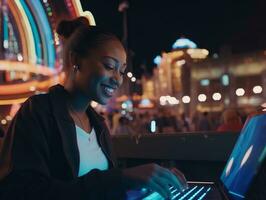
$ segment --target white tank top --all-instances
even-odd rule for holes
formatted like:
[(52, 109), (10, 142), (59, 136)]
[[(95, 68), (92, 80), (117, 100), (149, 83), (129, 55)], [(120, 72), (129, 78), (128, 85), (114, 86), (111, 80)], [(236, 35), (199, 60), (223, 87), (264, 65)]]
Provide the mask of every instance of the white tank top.
[(108, 169), (108, 161), (106, 157), (102, 151), (100, 146), (99, 146), (94, 128), (93, 127), (91, 133), (88, 133), (76, 125), (76, 130), (77, 140), (79, 152), (80, 160), (78, 177), (82, 176), (89, 172), (93, 169), (106, 170)]

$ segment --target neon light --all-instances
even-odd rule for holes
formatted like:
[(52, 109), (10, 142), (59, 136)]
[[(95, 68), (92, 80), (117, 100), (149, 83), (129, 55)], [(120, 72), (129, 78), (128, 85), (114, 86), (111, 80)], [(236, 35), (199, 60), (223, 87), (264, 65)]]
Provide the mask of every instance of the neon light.
[(203, 86), (208, 86), (210, 83), (209, 79), (204, 79), (200, 81), (200, 85)]
[(159, 65), (160, 64), (162, 59), (161, 56), (157, 55), (154, 59), (154, 61), (153, 59), (154, 64)]
[(184, 195), (178, 200), (183, 200), (185, 198), (197, 188), (197, 186), (194, 187), (188, 191), (185, 195)]
[(204, 186), (199, 189), (201, 190), (199, 190), (192, 196), (187, 200), (191, 200), (199, 194), (204, 188)]
[(156, 132), (156, 122), (157, 121), (153, 120), (151, 122), (151, 131), (152, 133)]
[(224, 74), (222, 77), (222, 83), (224, 86), (228, 86), (229, 84), (229, 78), (228, 74)]
[(4, 35), (3, 40), (3, 45), (5, 49), (7, 49), (9, 44), (8, 43), (8, 35), (9, 37), (8, 32), (8, 18), (5, 12), (4, 16), (3, 25), (3, 37)]
[(241, 195), (231, 191), (228, 192), (233, 195), (244, 199), (245, 197)]
[(8, 85), (10, 84), (4, 84), (0, 85), (0, 96), (3, 95), (11, 95), (24, 94), (29, 92), (31, 87), (31, 86), (35, 86), (37, 90), (46, 90), (51, 86), (59, 82), (62, 82), (61, 75), (61, 74), (56, 75), (56, 72), (50, 68), (43, 66), (39, 66), (34, 64), (30, 64), (21, 62), (5, 61), (0, 61), (0, 70), (7, 71), (18, 71), (44, 75), (49, 77), (43, 81), (33, 80), (23, 83)]
[(95, 20), (91, 12), (87, 11), (83, 11), (80, 1), (81, 0), (72, 0), (72, 3), (74, 7), (77, 14), (78, 15), (86, 17), (89, 21), (90, 25), (96, 26), (94, 25), (96, 25)]
[(180, 192), (178, 193), (177, 194), (173, 196), (173, 200), (174, 199), (180, 195), (181, 193)]
[(208, 190), (200, 196), (198, 200), (202, 200), (207, 194), (211, 188), (208, 188)]
[(28, 72), (37, 74), (41, 74), (47, 76), (51, 76), (56, 74), (56, 71), (53, 69), (48, 68), (47, 66), (31, 64), (22, 62), (18, 62), (10, 61), (0, 60), (0, 70), (9, 71), (17, 71)]
[(52, 77), (49, 79), (44, 81), (40, 81), (34, 80), (18, 84), (6, 85), (0, 85), (0, 95), (6, 95), (6, 96), (10, 95), (27, 94), (33, 90), (33, 86), (34, 86), (36, 90), (45, 90), (49, 88), (51, 86), (55, 84), (55, 82)]
[(7, 1), (8, 7), (9, 7), (14, 18), (19, 31), (18, 31), (20, 35), (21, 44), (23, 57), (24, 57), (24, 61), (27, 62), (28, 60), (28, 56), (27, 43), (26, 38), (27, 38), (21, 21), (21, 17), (19, 15), (19, 11), (17, 7), (17, 6), (14, 5), (14, 1)]
[(32, 0), (26, 0), (30, 3), (27, 4), (32, 8), (33, 14), (35, 17), (38, 24), (41, 35), (43, 42), (45, 50), (44, 59), (45, 57), (45, 65), (49, 66), (49, 67), (53, 68), (55, 64), (55, 53), (53, 36), (51, 28), (49, 24), (49, 22), (44, 10), (40, 1)]
[(31, 13), (26, 4), (24, 0), (20, 0), (22, 6), (26, 13), (31, 26), (34, 38), (35, 44), (34, 42), (36, 52), (37, 60), (37, 64), (41, 64), (42, 60), (42, 48), (39, 47), (41, 47), (41, 43), (40, 38), (36, 24)]
[(143, 199), (144, 200), (153, 200), (157, 198), (162, 199), (161, 195), (159, 193), (155, 192), (151, 194)]
[(265, 146), (263, 151), (259, 158), (259, 162), (263, 162), (263, 161), (266, 156), (266, 146)]
[(0, 98), (0, 105), (8, 105), (19, 104), (24, 102), (28, 99), (26, 98), (20, 98), (18, 99), (1, 100)]
[(232, 166), (234, 162), (234, 157), (232, 157), (229, 162), (226, 168), (226, 176), (228, 176), (231, 170)]
[(175, 43), (174, 43), (172, 47), (175, 49), (189, 48), (194, 49), (192, 48), (197, 48), (197, 45), (192, 41), (186, 38), (179, 38), (181, 39), (177, 39)]
[(29, 58), (28, 56), (28, 58), (30, 63), (36, 63), (36, 57), (35, 53), (36, 51), (34, 43), (33, 34), (32, 29), (31, 31), (31, 26), (28, 20), (26, 13), (25, 13), (23, 8), (19, 0), (15, 0), (15, 4), (16, 4), (19, 10), (19, 12), (21, 16), (22, 23), (24, 26), (24, 30), (26, 31), (26, 35), (28, 43)]
[(240, 165), (240, 168), (246, 163), (249, 158), (251, 153), (253, 149), (253, 145), (251, 145), (248, 149), (243, 158)]

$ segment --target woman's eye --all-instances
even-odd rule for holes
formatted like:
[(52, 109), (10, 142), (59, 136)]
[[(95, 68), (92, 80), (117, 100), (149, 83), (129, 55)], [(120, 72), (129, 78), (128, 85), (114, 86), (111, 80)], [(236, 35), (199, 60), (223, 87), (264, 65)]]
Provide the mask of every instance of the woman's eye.
[(104, 64), (105, 68), (110, 69), (108, 70), (113, 70), (114, 68), (114, 66), (108, 64)]

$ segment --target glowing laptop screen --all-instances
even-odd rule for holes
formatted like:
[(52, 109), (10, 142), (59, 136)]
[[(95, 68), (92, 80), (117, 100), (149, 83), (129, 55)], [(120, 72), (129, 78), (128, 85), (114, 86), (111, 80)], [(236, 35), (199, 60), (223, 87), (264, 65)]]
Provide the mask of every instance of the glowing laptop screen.
[(227, 189), (230, 195), (234, 199), (244, 199), (247, 191), (250, 185), (252, 180), (258, 171), (261, 164), (265, 158), (266, 152), (266, 114), (262, 114), (253, 117), (245, 124), (237, 141), (231, 155), (221, 176), (221, 180)]

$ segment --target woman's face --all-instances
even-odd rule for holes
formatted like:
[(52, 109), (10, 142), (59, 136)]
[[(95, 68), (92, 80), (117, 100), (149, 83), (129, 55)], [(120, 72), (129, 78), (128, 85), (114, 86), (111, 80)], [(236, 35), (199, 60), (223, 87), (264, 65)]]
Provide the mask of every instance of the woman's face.
[(79, 89), (91, 100), (93, 100), (103, 105), (107, 103), (109, 99), (113, 96), (116, 91), (121, 85), (123, 81), (123, 75), (125, 74), (126, 66), (126, 53), (120, 41), (116, 40), (109, 40), (99, 47), (89, 52), (89, 56), (85, 58), (80, 58), (79, 69), (76, 74), (75, 84), (77, 84)]

